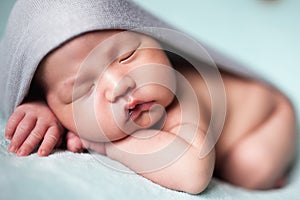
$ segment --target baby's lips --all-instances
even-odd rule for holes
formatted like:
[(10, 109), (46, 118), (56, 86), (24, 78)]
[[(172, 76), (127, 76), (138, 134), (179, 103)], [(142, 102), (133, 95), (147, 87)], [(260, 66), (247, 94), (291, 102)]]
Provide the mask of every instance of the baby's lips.
[(151, 101), (147, 102), (141, 102), (136, 104), (132, 107), (129, 110), (129, 116), (133, 119), (131, 120), (135, 120), (143, 111), (147, 111), (150, 110), (154, 103), (154, 101)]

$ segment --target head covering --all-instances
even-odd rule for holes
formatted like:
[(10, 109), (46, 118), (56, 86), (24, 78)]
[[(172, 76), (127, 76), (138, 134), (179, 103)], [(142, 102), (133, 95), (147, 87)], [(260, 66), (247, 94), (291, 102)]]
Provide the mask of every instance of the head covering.
[[(10, 15), (3, 39), (0, 44), (0, 104), (1, 114), (6, 118), (12, 113), (15, 108), (22, 102), (29, 90), (31, 82), (37, 67), (40, 62), (49, 52), (58, 47), (65, 42), (83, 33), (96, 30), (113, 29), (136, 29), (154, 36), (163, 40), (189, 55), (197, 56), (197, 52), (192, 45), (187, 45), (186, 42), (176, 38), (179, 34), (174, 37), (170, 37), (153, 30), (153, 28), (162, 28), (170, 30), (177, 30), (143, 9), (134, 3), (128, 0), (53, 0), (49, 1), (43, 0), (18, 0), (14, 6)], [(236, 63), (210, 48), (205, 45), (205, 49), (215, 62), (227, 67), (230, 70), (242, 74), (248, 74), (247, 70)], [(142, 27), (153, 27), (146, 30)]]

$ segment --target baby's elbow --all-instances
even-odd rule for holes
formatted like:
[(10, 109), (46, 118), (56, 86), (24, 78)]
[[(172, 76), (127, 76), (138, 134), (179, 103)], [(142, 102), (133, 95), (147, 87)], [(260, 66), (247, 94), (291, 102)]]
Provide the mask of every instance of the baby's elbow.
[(204, 175), (198, 176), (194, 174), (195, 175), (191, 175), (191, 177), (185, 179), (188, 179), (181, 182), (180, 189), (178, 190), (191, 194), (198, 194), (204, 191), (207, 187), (210, 182), (211, 178), (211, 176), (207, 177), (209, 176)]
[(205, 158), (199, 159), (201, 158), (197, 158), (197, 160), (192, 162), (181, 170), (181, 175), (179, 176), (180, 182), (180, 190), (191, 194), (198, 194), (202, 192), (206, 189), (212, 178), (213, 171), (214, 167), (214, 160), (212, 155), (210, 155)]

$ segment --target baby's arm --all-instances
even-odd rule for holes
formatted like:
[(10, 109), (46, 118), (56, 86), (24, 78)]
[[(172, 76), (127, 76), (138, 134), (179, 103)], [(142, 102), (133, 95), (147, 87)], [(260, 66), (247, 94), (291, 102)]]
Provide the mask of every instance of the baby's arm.
[[(138, 173), (154, 182), (171, 189), (182, 191), (195, 194), (203, 191), (207, 186), (211, 179), (214, 167), (214, 149), (205, 157), (201, 159), (199, 155), (204, 137), (204, 133), (197, 133), (195, 138), (191, 144), (185, 139), (173, 133), (154, 130), (144, 130), (138, 132), (131, 136), (119, 141), (111, 143), (106, 143), (106, 154), (113, 159), (119, 161)], [(146, 136), (154, 133), (154, 136), (148, 137)], [(178, 158), (168, 161), (171, 157)], [(150, 172), (146, 172), (144, 171), (154, 170)], [(158, 162), (162, 164), (157, 165)]]
[(193, 136), (187, 135), (189, 134), (179, 136), (173, 133), (155, 130), (141, 130), (126, 138), (115, 142), (108, 143), (96, 142), (92, 142), (81, 139), (76, 134), (69, 132), (67, 134), (67, 148), (73, 152), (77, 152), (84, 147), (105, 155), (122, 163), (130, 168), (137, 173), (154, 182), (168, 188), (195, 194), (202, 192), (210, 182), (214, 168), (214, 149), (205, 158), (200, 158), (200, 153), (204, 137), (204, 133), (198, 132), (192, 142), (189, 142)]
[(13, 114), (10, 117), (7, 123), (5, 133), (5, 137), (11, 141), (9, 148), (10, 151), (15, 153), (20, 156), (24, 156), (28, 155), (34, 151), (37, 146), (41, 143), (37, 153), (41, 156), (46, 156), (50, 154), (54, 147), (62, 142), (62, 137), (64, 130), (62, 126), (56, 117), (45, 103), (41, 101), (33, 101), (31, 102), (27, 102), (17, 107)]

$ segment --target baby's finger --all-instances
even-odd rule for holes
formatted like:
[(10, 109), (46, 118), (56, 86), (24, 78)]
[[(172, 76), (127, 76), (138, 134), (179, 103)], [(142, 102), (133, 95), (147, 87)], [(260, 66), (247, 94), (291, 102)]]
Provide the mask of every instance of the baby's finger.
[(40, 147), (39, 146), (38, 155), (41, 156), (45, 156), (49, 155), (59, 141), (62, 136), (62, 131), (56, 126), (53, 126), (49, 127), (44, 137), (44, 139)]
[(68, 132), (66, 136), (66, 146), (68, 150), (75, 153), (79, 153), (83, 152), (83, 145), (81, 140), (78, 135), (75, 134), (71, 132)]
[(25, 114), (24, 112), (16, 112), (12, 114), (8, 120), (7, 123), (5, 130), (5, 135), (6, 139), (7, 139), (11, 140), (15, 132), (18, 125), (23, 118), (24, 118)]
[(26, 156), (28, 155), (35, 150), (36, 146), (37, 147), (44, 137), (45, 134), (47, 130), (47, 126), (44, 125), (37, 122), (35, 126), (28, 136), (19, 148), (18, 152), (17, 150), (17, 155), (20, 156)]
[(36, 118), (28, 115), (25, 115), (23, 119), (22, 119), (17, 127), (15, 132), (11, 140), (11, 142), (9, 146), (9, 150), (16, 153), (19, 148), (29, 135), (34, 128), (36, 123)]

